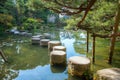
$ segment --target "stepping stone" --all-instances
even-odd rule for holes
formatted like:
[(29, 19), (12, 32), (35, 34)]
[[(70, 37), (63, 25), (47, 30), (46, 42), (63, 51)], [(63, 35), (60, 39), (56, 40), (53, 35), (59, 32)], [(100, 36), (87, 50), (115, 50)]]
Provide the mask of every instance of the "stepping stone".
[(50, 39), (51, 38), (51, 34), (47, 33), (42, 34), (44, 35), (45, 39)]
[(65, 51), (66, 53), (66, 47), (64, 46), (54, 46), (53, 48), (54, 52), (56, 50)]
[(32, 38), (40, 38), (40, 36), (36, 35), (37, 36), (32, 36)]
[(61, 43), (60, 41), (49, 41), (48, 43), (48, 47), (49, 51), (52, 51), (54, 46), (58, 46), (62, 44)]
[(97, 80), (120, 80), (120, 68), (106, 68), (108, 69), (104, 69), (98, 70), (96, 74), (97, 74), (96, 79)]
[(44, 39), (45, 38), (44, 35), (39, 35), (40, 37), (40, 39)]
[(32, 38), (32, 44), (40, 44), (40, 38)]
[(74, 57), (70, 57), (68, 60), (68, 73), (72, 74), (70, 75), (81, 76), (86, 72), (90, 70), (90, 59), (89, 59), (85, 57), (77, 56), (72, 56)]
[(40, 46), (48, 46), (48, 42), (51, 40), (48, 39), (41, 39), (40, 42)]
[(66, 65), (66, 53), (63, 51), (52, 51), (50, 54), (50, 61), (51, 65), (61, 64), (62, 65)]
[(35, 35), (31, 37), (34, 38), (39, 38), (43, 39), (45, 37), (42, 35)]
[(19, 35), (25, 36), (27, 33), (28, 32), (20, 32)]
[(26, 36), (31, 37), (32, 35), (32, 33), (26, 33)]

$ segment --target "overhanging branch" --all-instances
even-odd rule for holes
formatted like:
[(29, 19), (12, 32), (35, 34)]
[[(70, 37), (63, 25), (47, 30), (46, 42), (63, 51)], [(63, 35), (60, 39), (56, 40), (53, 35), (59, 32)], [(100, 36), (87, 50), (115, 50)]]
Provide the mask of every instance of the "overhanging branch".
[(58, 5), (64, 7), (71, 9), (79, 10), (80, 8), (81, 7), (76, 7), (68, 6), (59, 2), (58, 0), (53, 1)]
[(90, 10), (91, 8), (97, 0), (93, 0), (89, 1), (89, 4), (87, 5), (87, 9), (85, 11), (84, 15), (80, 21), (78, 22), (77, 27), (80, 27), (80, 25), (84, 20), (86, 16)]

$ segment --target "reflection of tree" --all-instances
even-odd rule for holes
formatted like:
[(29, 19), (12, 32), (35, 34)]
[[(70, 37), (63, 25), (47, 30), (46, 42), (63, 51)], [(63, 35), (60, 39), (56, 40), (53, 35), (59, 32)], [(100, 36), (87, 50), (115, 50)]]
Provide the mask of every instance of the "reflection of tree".
[(21, 47), (18, 45), (16, 46), (17, 54), (21, 53), (20, 52)]

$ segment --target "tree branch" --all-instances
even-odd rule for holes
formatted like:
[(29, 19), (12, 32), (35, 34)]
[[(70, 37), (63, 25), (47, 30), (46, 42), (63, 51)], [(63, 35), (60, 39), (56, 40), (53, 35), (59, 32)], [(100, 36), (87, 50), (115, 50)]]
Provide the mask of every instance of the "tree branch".
[(58, 5), (64, 7), (71, 9), (74, 9), (79, 10), (81, 8), (79, 7), (74, 7), (68, 6), (59, 2), (58, 0), (53, 1)]
[(87, 6), (87, 10), (86, 8), (84, 15), (80, 21), (78, 22), (77, 27), (80, 27), (80, 25), (84, 20), (89, 11), (94, 4), (97, 0), (91, 0)]
[(108, 35), (104, 35), (93, 33), (95, 34), (90, 36), (95, 37), (105, 38), (109, 38), (111, 37), (107, 34)]

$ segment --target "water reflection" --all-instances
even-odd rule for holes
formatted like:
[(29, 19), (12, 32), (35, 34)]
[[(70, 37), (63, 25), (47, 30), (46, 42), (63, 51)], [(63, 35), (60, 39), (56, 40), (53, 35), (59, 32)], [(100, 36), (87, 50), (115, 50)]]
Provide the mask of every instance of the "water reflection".
[(68, 76), (68, 80), (85, 80), (77, 76), (71, 76), (69, 73)]
[[(16, 69), (19, 73), (16, 74), (19, 75), (15, 78), (13, 79), (16, 80), (67, 80), (68, 78), (67, 68), (66, 67), (62, 67), (50, 66), (49, 62), (48, 49), (46, 48), (41, 47), (38, 45), (34, 46), (36, 45), (31, 45), (31, 43), (26, 43), (31, 41), (29, 40), (31, 39), (13, 39), (13, 46), (12, 46), (8, 48), (7, 46), (6, 52), (7, 52), (13, 57), (10, 57), (13, 61), (9, 66), (15, 65), (16, 66), (11, 69), (15, 70)], [(72, 56), (85, 56), (84, 54), (76, 53), (75, 49), (74, 48), (74, 44), (76, 40), (75, 39), (72, 33), (70, 32), (60, 32), (60, 40), (63, 46), (64, 45), (66, 48), (67, 59)], [(58, 37), (59, 36), (55, 34), (57, 33), (51, 33), (52, 35), (51, 40), (53, 40), (57, 38)], [(70, 80), (72, 79), (74, 80), (73, 77), (69, 77)], [(17, 51), (17, 54), (20, 54), (18, 55), (13, 54), (16, 53)], [(54, 36), (58, 36), (56, 37)]]
[(49, 64), (48, 65), (42, 66), (37, 66), (37, 67), (33, 69), (23, 70), (19, 70), (19, 74), (17, 78), (13, 79), (16, 80), (63, 80), (67, 79), (66, 69), (64, 72), (56, 73), (54, 73), (52, 72)]
[[(17, 76), (18, 76), (18, 72), (19, 73), (17, 70), (9, 69), (11, 68), (7, 69), (5, 68), (8, 67), (4, 65), (0, 65), (0, 79), (3, 75), (4, 77), (5, 78), (1, 79), (0, 80), (11, 80)], [(4, 73), (6, 74), (3, 74)]]
[(67, 74), (67, 71), (66, 66), (56, 65), (55, 66), (51, 66), (51, 71), (54, 73), (62, 73), (62, 72), (66, 71)]
[(20, 52), (21, 47), (20, 47), (18, 43), (16, 47), (17, 54), (21, 53)]
[(71, 34), (71, 33), (67, 31), (68, 32), (64, 31), (66, 32), (60, 32), (60, 38), (61, 40), (66, 39), (70, 39), (74, 38), (73, 34)]
[(85, 55), (77, 53), (76, 52), (74, 48), (74, 45), (73, 45), (76, 40), (75, 39), (73, 36), (73, 34), (69, 32), (65, 33), (67, 32), (60, 32), (60, 36), (61, 42), (66, 48), (67, 58), (71, 57), (72, 56), (85, 56)]

